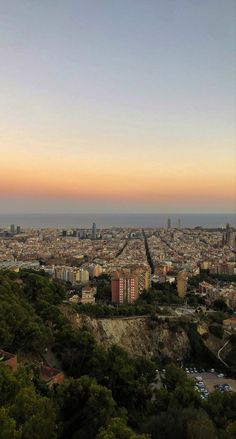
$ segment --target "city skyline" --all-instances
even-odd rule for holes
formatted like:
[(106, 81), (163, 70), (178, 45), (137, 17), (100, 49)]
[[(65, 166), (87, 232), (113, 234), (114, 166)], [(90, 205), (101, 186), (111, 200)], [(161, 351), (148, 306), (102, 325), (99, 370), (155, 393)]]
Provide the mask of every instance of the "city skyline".
[(2, 99), (0, 104), (1, 132), (0, 213), (45, 212), (95, 212), (212, 213), (235, 213), (236, 180), (234, 70), (235, 31), (234, 27), (235, 5), (231, 0), (224, 4), (218, 0), (202, 2), (188, 1), (143, 1), (109, 2), (59, 1), (56, 6), (51, 2), (18, 2), (14, 0), (3, 4), (0, 21), (1, 57), (3, 61), (0, 71), (0, 87)]

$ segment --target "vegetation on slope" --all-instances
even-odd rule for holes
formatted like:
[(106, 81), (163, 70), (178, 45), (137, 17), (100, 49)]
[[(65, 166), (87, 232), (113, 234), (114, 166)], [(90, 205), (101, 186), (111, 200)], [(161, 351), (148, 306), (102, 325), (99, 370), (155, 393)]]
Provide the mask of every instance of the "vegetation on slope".
[(12, 352), (28, 352), (42, 354), (46, 346), (57, 355), (67, 376), (64, 384), (50, 390), (39, 380), (32, 367), (20, 367), (15, 374), (2, 363), (0, 365), (0, 439), (39, 439), (44, 438), (79, 439), (133, 439), (150, 437), (154, 439), (196, 439), (207, 438), (231, 439), (235, 437), (236, 395), (232, 393), (222, 394), (215, 392), (204, 402), (195, 391), (192, 383), (181, 369), (174, 365), (166, 366), (165, 387), (158, 390), (152, 390), (152, 384), (155, 380), (156, 363), (145, 358), (133, 359), (123, 350), (115, 346), (106, 351), (97, 345), (87, 329), (75, 330), (66, 318), (62, 315), (58, 306), (64, 300), (65, 294), (63, 288), (44, 275), (25, 271), (18, 274), (5, 272), (0, 274), (0, 311), (1, 315), (0, 338), (0, 347)]

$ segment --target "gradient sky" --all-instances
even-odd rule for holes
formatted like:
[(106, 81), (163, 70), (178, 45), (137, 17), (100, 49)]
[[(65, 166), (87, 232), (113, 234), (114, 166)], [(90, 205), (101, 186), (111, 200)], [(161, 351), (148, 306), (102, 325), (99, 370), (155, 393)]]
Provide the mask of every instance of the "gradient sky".
[(236, 182), (235, 86), (235, 0), (229, 0), (0, 0), (0, 213), (21, 212), (235, 212)]

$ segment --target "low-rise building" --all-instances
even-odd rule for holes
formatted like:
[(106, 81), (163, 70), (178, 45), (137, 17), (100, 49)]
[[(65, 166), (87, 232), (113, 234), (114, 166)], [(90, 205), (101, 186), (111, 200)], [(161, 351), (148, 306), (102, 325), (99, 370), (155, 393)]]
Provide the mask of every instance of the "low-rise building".
[(225, 328), (226, 329), (234, 331), (236, 331), (236, 316), (234, 316), (228, 319), (224, 320), (223, 321), (223, 325)]
[(4, 363), (4, 364), (9, 366), (14, 371), (18, 370), (17, 369), (17, 356), (14, 354), (8, 352), (1, 349), (0, 350), (0, 363)]
[(95, 298), (93, 293), (92, 292), (82, 291), (81, 296), (79, 299), (79, 302), (83, 304), (94, 304), (95, 302)]
[(39, 373), (40, 379), (46, 383), (50, 389), (52, 387), (55, 385), (58, 385), (63, 383), (65, 378), (63, 372), (55, 368), (52, 368), (44, 364), (40, 364), (39, 369)]

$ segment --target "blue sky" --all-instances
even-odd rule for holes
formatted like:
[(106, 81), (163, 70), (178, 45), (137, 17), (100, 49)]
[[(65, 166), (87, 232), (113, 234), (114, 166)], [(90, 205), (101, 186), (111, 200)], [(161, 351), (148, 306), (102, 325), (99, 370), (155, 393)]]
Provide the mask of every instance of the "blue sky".
[(0, 140), (2, 159), (0, 183), (2, 187), (0, 194), (1, 209), (35, 211), (38, 207), (55, 211), (72, 211), (75, 200), (81, 211), (112, 211), (115, 207), (123, 211), (163, 211), (175, 209), (185, 211), (233, 211), (235, 190), (235, 1), (204, 0), (88, 1), (38, 1), (1, 1), (0, 34), (0, 90), (2, 98), (0, 104), (1, 131)]

